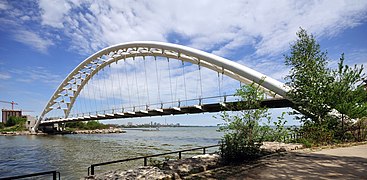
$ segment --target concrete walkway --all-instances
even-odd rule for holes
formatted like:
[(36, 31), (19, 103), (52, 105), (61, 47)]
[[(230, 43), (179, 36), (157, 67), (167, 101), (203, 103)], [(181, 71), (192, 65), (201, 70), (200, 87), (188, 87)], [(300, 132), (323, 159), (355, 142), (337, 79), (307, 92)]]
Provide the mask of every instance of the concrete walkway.
[(201, 174), (197, 174), (196, 179), (352, 179), (354, 180), (367, 179), (367, 145), (361, 145), (357, 146), (323, 150), (316, 152), (293, 152), (267, 158), (261, 160), (255, 164), (236, 166), (223, 167)]

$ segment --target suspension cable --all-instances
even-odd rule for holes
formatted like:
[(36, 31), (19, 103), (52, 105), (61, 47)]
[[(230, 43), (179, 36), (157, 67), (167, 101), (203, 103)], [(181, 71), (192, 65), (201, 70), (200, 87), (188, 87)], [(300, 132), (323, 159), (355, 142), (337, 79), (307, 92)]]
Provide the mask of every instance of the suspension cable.
[(170, 62), (168, 56), (167, 58), (168, 64), (169, 74), (170, 88), (171, 96), (171, 100), (173, 106), (173, 101), (174, 101), (173, 97), (172, 82), (171, 77)]
[(145, 80), (147, 95), (147, 102), (148, 100), (147, 104), (150, 104), (149, 91), (148, 84), (147, 75), (146, 64), (146, 60), (144, 55), (143, 58), (144, 66)]
[[(111, 106), (110, 105), (108, 98), (109, 100), (108, 95), (108, 94), (106, 90), (104, 90), (107, 104), (107, 109)], [(104, 87), (107, 88), (106, 79), (107, 78), (103, 77), (103, 79)], [(104, 69), (103, 67), (102, 72), (104, 72), (104, 76), (107, 74), (105, 73)], [(106, 108), (102, 109), (105, 110)]]
[(200, 59), (198, 63), (199, 75), (200, 89), (200, 99), (202, 96), (203, 92), (202, 83), (202, 79), (201, 70)]
[(157, 61), (156, 56), (154, 56), (155, 62), (156, 76), (157, 82), (158, 96), (158, 102), (161, 102), (160, 93), (160, 85), (159, 81), (158, 72)]
[[(122, 91), (121, 78), (120, 72), (119, 71), (117, 72), (118, 78), (117, 76), (118, 80), (119, 83), (117, 84), (119, 85), (120, 99), (124, 98), (123, 97)], [(118, 62), (119, 61), (116, 61), (116, 65)], [(123, 104), (121, 101), (121, 106)]]
[[(183, 73), (184, 87), (185, 100), (189, 99), (187, 97), (187, 95), (186, 83), (185, 72), (185, 68), (184, 61), (182, 61), (182, 65), (183, 69), (182, 67)], [(187, 105), (187, 101), (185, 101), (186, 103), (186, 107)]]
[(85, 87), (88, 89), (86, 90), (89, 101), (88, 100), (89, 104), (89, 110), (88, 111), (90, 115), (90, 111), (91, 112), (93, 108), (92, 107), (91, 101), (92, 97), (91, 98), (90, 88), (89, 81), (87, 82)]
[(125, 63), (124, 68), (126, 81), (128, 89), (128, 95), (129, 103), (130, 107), (132, 107), (131, 102), (130, 92), (130, 88), (128, 78), (127, 67), (126, 69), (127, 64), (126, 60), (126, 56), (125, 54), (124, 63)]
[(218, 96), (221, 96), (221, 88), (220, 77), (220, 73), (219, 72), (217, 73), (218, 77), (217, 75), (218, 83)]
[(112, 72), (111, 64), (109, 64), (109, 69), (112, 80), (111, 81), (112, 92), (113, 100), (113, 105), (112, 110), (113, 112), (116, 106), (115, 94), (114, 83), (114, 76)]
[(134, 76), (136, 85), (137, 94), (138, 102), (138, 106), (141, 105), (140, 102), (139, 87), (137, 79), (137, 74), (136, 69), (137, 69), (135, 61), (135, 57), (133, 57), (134, 72)]
[[(96, 93), (100, 94), (98, 90), (98, 92), (94, 89), (96, 89), (93, 79), (91, 82), (92, 83), (93, 91), (94, 100), (96, 109), (95, 108), (96, 114), (97, 115), (98, 114), (97, 111), (99, 109), (97, 105), (97, 102)], [(94, 79), (96, 76), (93, 77), (93, 78)], [(100, 104), (99, 102), (98, 104)]]

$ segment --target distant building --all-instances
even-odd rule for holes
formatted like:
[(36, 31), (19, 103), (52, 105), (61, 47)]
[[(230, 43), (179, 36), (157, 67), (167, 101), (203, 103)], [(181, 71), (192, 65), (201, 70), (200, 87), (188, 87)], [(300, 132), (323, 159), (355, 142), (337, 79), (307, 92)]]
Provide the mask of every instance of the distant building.
[(17, 117), (22, 117), (22, 111), (20, 110), (14, 110), (2, 109), (2, 123), (5, 124), (9, 118), (10, 117), (12, 116)]
[(36, 118), (29, 115), (26, 116), (27, 120), (25, 125), (28, 130), (31, 131), (34, 126), (35, 126), (37, 118), (36, 120)]

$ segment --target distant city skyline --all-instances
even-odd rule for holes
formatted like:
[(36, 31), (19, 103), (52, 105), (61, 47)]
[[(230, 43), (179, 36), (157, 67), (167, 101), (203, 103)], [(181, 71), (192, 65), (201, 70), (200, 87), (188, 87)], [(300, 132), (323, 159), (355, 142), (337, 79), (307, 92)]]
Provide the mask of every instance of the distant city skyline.
[[(283, 55), (289, 52), (289, 45), (296, 40), (296, 33), (300, 27), (315, 35), (323, 50), (327, 51), (330, 59), (329, 67), (336, 67), (340, 54), (345, 53), (345, 63), (363, 65), (367, 68), (367, 0), (351, 1), (346, 0), (328, 1), (284, 1), (273, 3), (266, 1), (200, 1), (158, 1), (152, 2), (140, 1), (128, 2), (114, 1), (75, 1), (69, 0), (51, 1), (47, 0), (31, 1), (14, 1), (0, 0), (0, 54), (0, 100), (18, 102), (14, 108), (35, 111), (26, 113), (35, 116), (39, 115), (52, 94), (65, 77), (80, 63), (90, 55), (106, 47), (114, 44), (140, 40), (149, 40), (175, 43), (195, 48), (221, 56), (247, 66), (264, 74), (283, 82), (289, 70), (284, 64), (284, 59)], [(220, 119), (213, 118), (213, 114), (199, 114), (161, 117), (141, 118), (134, 118), (133, 122), (167, 121), (184, 125), (215, 125), (221, 123)], [(106, 123), (120, 123), (132, 121), (132, 119), (100, 121)], [(275, 119), (284, 109), (271, 110)], [(0, 103), (0, 108), (11, 109), (11, 104)], [(290, 124), (299, 124), (293, 121), (291, 117), (287, 117)]]

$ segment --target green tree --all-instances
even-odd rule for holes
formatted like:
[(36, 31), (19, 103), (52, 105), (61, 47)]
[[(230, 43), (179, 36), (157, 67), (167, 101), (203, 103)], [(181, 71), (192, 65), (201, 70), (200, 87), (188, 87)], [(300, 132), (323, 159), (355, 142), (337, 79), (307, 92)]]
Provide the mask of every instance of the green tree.
[(263, 90), (257, 85), (253, 84), (249, 86), (243, 86), (237, 90), (236, 95), (240, 97), (241, 102), (231, 109), (233, 111), (237, 111), (237, 114), (231, 115), (227, 112), (223, 112), (220, 116), (224, 121), (222, 125), (219, 130), (225, 132), (225, 133), (221, 141), (221, 147), (220, 151), (222, 159), (224, 163), (234, 163), (241, 162), (245, 160), (253, 160), (261, 155), (260, 147), (263, 141), (266, 134), (264, 130), (270, 128), (264, 128), (259, 125), (260, 119), (270, 119), (270, 115), (267, 108), (261, 107), (260, 103), (266, 96)]
[[(335, 138), (344, 139), (345, 125), (350, 126), (352, 124), (345, 124), (345, 119), (356, 118), (360, 118), (367, 115), (367, 106), (366, 101), (367, 97), (367, 93), (362, 86), (358, 85), (366, 76), (362, 73), (364, 66), (358, 67), (355, 64), (354, 68), (344, 64), (344, 54), (341, 56), (338, 68), (334, 70), (327, 68), (328, 59), (327, 53), (320, 50), (320, 46), (312, 35), (308, 35), (306, 31), (301, 28), (297, 34), (298, 38), (295, 43), (291, 45), (291, 50), (290, 54), (285, 56), (285, 62), (287, 66), (291, 67), (290, 74), (286, 78), (286, 83), (291, 89), (287, 95), (294, 103), (296, 108), (304, 115), (300, 118), (304, 123), (302, 130), (305, 134), (304, 136), (313, 143), (322, 144), (335, 141)], [(337, 116), (341, 114), (341, 117)], [(331, 116), (333, 114), (336, 116)]]
[(291, 68), (290, 75), (286, 76), (286, 83), (291, 89), (288, 94), (288, 95), (294, 103), (306, 118), (302, 118), (305, 122), (309, 117), (313, 122), (320, 123), (325, 116), (331, 111), (331, 107), (326, 103), (330, 102), (329, 98), (330, 88), (329, 84), (333, 83), (333, 79), (327, 66), (327, 52), (321, 51), (320, 46), (312, 35), (308, 35), (306, 31), (301, 28), (299, 32), (297, 32), (298, 39), (291, 47), (290, 55), (285, 55), (285, 64)]
[(20, 118), (19, 117), (11, 116), (10, 116), (6, 122), (6, 124), (5, 124), (7, 127), (14, 126), (20, 122), (22, 121), (18, 119)]
[(367, 92), (363, 86), (357, 84), (364, 80), (365, 76), (363, 73), (363, 64), (359, 67), (355, 64), (353, 68), (344, 64), (344, 54), (342, 54), (340, 60), (338, 64), (338, 68), (332, 72), (334, 78), (334, 82), (332, 84), (332, 101), (329, 103), (331, 107), (335, 108), (340, 114), (341, 128), (338, 134), (340, 138), (344, 140), (347, 127), (352, 125), (350, 121), (352, 119), (358, 119), (367, 116), (367, 101), (366, 103), (367, 96)]
[[(367, 92), (363, 86), (357, 84), (361, 82), (366, 78), (363, 72), (363, 65), (360, 66), (354, 65), (354, 68), (348, 66), (344, 64), (344, 54), (342, 54), (340, 60), (338, 64), (338, 69), (334, 70), (332, 74), (335, 79), (332, 85), (332, 90), (333, 100), (329, 104), (334, 108), (340, 113), (349, 117), (350, 118), (359, 118), (363, 117), (367, 115)], [(342, 120), (344, 120), (344, 116)]]

